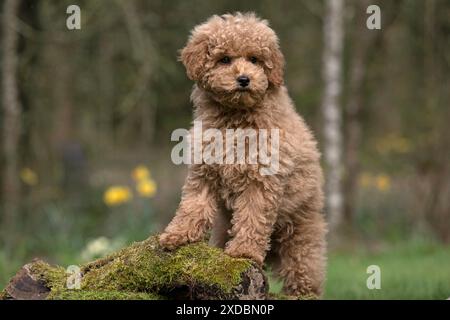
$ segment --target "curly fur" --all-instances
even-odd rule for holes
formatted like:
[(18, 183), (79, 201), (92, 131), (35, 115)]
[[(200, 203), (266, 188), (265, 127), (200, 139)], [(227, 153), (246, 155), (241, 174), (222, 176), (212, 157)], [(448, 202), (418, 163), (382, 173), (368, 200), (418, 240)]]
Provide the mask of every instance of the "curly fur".
[[(224, 131), (229, 128), (280, 129), (279, 161), (279, 171), (273, 175), (261, 176), (258, 164), (190, 164), (188, 176), (182, 191), (182, 198), (176, 215), (160, 237), (160, 244), (169, 249), (203, 239), (208, 230), (212, 229), (210, 244), (223, 248), (231, 256), (249, 258), (262, 265), (265, 260), (273, 265), (274, 270), (284, 281), (284, 292), (290, 295), (321, 295), (326, 263), (326, 225), (323, 218), (322, 172), (319, 161), (320, 157), (314, 137), (302, 118), (297, 114), (283, 82), (284, 59), (279, 47), (277, 36), (265, 20), (261, 20), (251, 13), (247, 14), (236, 13), (213, 17), (193, 30), (186, 46), (181, 52), (180, 58), (186, 68), (188, 77), (196, 83), (191, 96), (195, 109), (195, 119), (202, 121), (204, 129), (215, 128)], [(245, 74), (251, 80), (247, 91), (240, 90), (235, 78)], [(224, 56), (230, 57), (232, 62), (225, 64), (220, 62)]]

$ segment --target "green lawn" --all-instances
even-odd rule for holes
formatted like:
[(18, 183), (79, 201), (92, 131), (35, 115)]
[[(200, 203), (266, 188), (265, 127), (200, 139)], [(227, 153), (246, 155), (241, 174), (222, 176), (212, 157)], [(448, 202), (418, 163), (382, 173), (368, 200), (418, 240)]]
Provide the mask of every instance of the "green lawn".
[[(324, 297), (326, 299), (446, 299), (450, 297), (450, 247), (437, 246), (420, 244), (403, 244), (403, 245), (383, 250), (376, 254), (364, 252), (364, 250), (336, 252), (331, 253), (329, 258), (326, 287)], [(371, 275), (366, 273), (367, 267), (371, 265), (378, 265), (381, 270), (381, 289), (369, 290), (366, 285), (366, 280)], [(271, 291), (278, 292), (280, 288), (280, 283), (272, 283)]]

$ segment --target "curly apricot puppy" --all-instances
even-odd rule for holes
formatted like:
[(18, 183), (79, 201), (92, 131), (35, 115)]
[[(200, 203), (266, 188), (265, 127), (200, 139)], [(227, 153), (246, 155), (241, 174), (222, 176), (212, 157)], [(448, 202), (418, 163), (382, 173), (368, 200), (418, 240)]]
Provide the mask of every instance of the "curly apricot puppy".
[[(208, 230), (212, 228), (211, 244), (225, 249), (230, 256), (250, 258), (262, 266), (267, 254), (275, 271), (284, 281), (284, 292), (290, 295), (300, 296), (309, 295), (321, 296), (326, 264), (326, 224), (323, 217), (322, 171), (319, 162), (320, 157), (314, 137), (302, 118), (297, 114), (283, 82), (284, 59), (279, 47), (277, 36), (265, 20), (261, 20), (251, 13), (247, 14), (236, 13), (213, 17), (193, 30), (186, 46), (181, 52), (181, 58), (190, 79), (196, 82), (191, 96), (195, 109), (195, 120), (201, 120), (204, 129), (215, 128), (224, 132), (228, 129), (279, 129), (279, 141), (278, 145), (279, 167), (275, 174), (262, 175), (259, 170), (262, 164), (220, 164), (204, 162), (190, 165), (188, 176), (182, 191), (182, 198), (176, 215), (160, 237), (160, 243), (164, 248), (172, 249), (184, 244), (202, 240)], [(202, 140), (203, 146), (207, 146), (210, 142)]]

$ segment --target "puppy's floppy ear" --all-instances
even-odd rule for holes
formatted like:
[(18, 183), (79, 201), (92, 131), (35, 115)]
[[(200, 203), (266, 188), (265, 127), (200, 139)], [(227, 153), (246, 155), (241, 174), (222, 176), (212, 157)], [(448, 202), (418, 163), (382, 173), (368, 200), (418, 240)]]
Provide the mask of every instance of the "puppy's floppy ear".
[(285, 62), (284, 57), (280, 50), (278, 46), (271, 48), (270, 53), (266, 62), (266, 66), (268, 70), (268, 79), (271, 84), (276, 87), (280, 87), (284, 82), (283, 78), (284, 76), (284, 66)]
[(201, 79), (204, 69), (206, 62), (207, 64), (208, 45), (207, 36), (203, 34), (199, 34), (193, 33), (189, 40), (187, 44), (180, 52), (179, 60), (183, 63), (186, 69), (188, 77), (193, 81), (197, 81)]

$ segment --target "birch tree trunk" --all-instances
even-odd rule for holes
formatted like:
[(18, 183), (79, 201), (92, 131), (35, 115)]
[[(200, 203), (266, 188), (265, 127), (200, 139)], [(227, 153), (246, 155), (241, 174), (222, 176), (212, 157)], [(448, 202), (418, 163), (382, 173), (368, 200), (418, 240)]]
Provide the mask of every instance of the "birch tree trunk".
[(19, 7), (19, 0), (5, 0), (3, 6), (2, 31), (3, 29), (2, 42), (3, 55), (2, 72), (2, 81), (3, 129), (2, 136), (3, 148), (3, 184), (2, 188), (3, 204), (3, 213), (2, 222), (4, 230), (3, 235), (6, 237), (13, 232), (14, 224), (18, 211), (19, 196), (20, 188), (18, 177), (18, 147), (21, 128), (21, 107), (18, 95), (17, 70), (18, 61), (17, 50), (18, 45), (17, 20), (17, 15)]
[(343, 204), (342, 189), (342, 119), (339, 99), (341, 94), (341, 71), (343, 39), (343, 16), (344, 4), (343, 0), (326, 0), (326, 13), (324, 23), (323, 75), (324, 89), (322, 108), (324, 123), (324, 155), (326, 166), (326, 205), (328, 213), (331, 231), (335, 230), (339, 224), (342, 217), (342, 208)]

